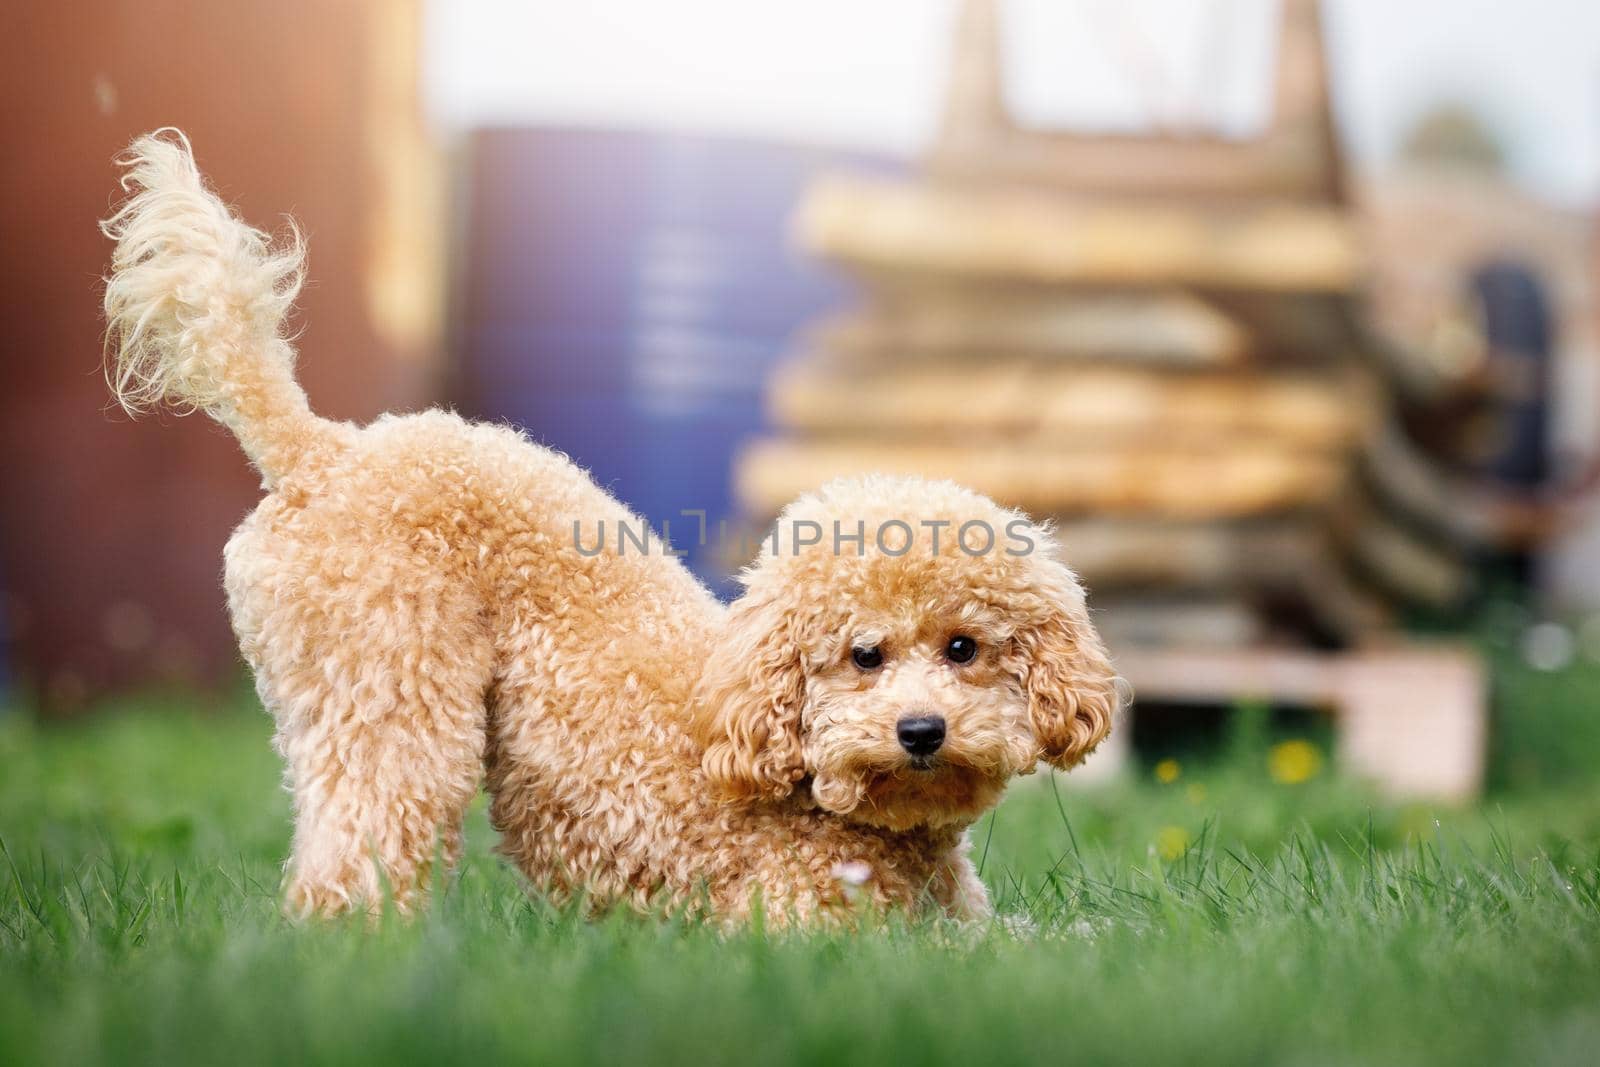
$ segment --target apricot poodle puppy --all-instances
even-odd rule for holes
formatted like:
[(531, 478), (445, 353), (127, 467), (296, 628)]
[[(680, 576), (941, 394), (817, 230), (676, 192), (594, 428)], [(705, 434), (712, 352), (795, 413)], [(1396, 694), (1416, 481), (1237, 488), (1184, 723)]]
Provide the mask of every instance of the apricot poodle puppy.
[(1038, 526), (950, 483), (884, 478), (837, 482), (787, 509), (731, 607), (723, 607), (658, 541), (645, 553), (615, 535), (642, 525), (567, 459), (504, 427), (469, 423), (446, 411), (383, 417), (363, 428), (314, 416), (295, 378), (284, 322), (303, 276), (300, 240), (275, 250), (204, 187), (182, 134), (166, 131), (137, 139), (122, 160), (129, 199), (103, 227), (116, 244), (106, 295), (110, 382), (119, 401), (134, 413), (162, 403), (207, 413), (235, 433), (268, 493), (226, 543), (225, 586), (234, 629), (275, 725), (296, 815), (285, 907), (302, 915), (420, 904), (434, 859), (455, 860), (464, 810), (486, 779), (501, 849), (540, 891), (601, 906), (681, 907), (736, 922), (758, 906), (778, 922), (822, 921), (866, 907), (936, 909), (961, 919), (988, 915), (989, 901), (968, 857), (967, 828), (998, 801), (1012, 776), (1077, 763), (1108, 733), (1119, 688), (1076, 581)]

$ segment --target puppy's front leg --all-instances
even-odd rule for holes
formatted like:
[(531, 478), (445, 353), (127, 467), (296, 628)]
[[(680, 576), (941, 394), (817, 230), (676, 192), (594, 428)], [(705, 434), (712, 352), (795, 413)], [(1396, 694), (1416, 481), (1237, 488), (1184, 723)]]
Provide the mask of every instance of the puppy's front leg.
[(960, 922), (977, 922), (992, 918), (993, 911), (987, 890), (966, 851), (964, 842), (938, 862), (929, 888), (934, 901), (948, 917)]

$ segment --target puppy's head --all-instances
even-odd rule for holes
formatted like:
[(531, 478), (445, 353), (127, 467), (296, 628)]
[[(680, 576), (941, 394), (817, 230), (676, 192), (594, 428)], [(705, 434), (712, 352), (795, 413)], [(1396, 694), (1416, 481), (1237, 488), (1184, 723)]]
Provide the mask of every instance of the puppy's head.
[(835, 482), (787, 508), (744, 580), (747, 592), (728, 611), (724, 639), (705, 667), (696, 692), (697, 722), (706, 746), (702, 765), (712, 785), (728, 796), (780, 798), (805, 787), (818, 807), (865, 823), (895, 829), (969, 822), (995, 803), (1011, 777), (1031, 772), (1040, 759), (1062, 769), (1077, 763), (1107, 734), (1118, 700), (1118, 681), (1086, 612), (1081, 586), (1059, 560), (1048, 534), (1021, 515), (950, 483), (879, 477)]

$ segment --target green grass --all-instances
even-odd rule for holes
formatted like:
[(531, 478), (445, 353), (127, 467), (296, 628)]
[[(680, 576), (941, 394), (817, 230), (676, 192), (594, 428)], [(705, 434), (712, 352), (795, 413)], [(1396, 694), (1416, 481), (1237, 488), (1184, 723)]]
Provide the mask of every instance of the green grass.
[(1495, 791), (1478, 811), (1383, 805), (1325, 773), (1296, 787), (1272, 782), (1261, 745), (1248, 736), (1217, 761), (1095, 792), (1053, 788), (1045, 777), (1025, 781), (974, 838), (1000, 909), (1018, 920), (977, 930), (900, 922), (858, 934), (730, 937), (667, 919), (582, 919), (529, 897), (495, 857), (481, 808), (472, 815), (469, 856), (419, 922), (295, 927), (278, 917), (275, 888), (287, 841), (287, 805), (259, 711), (146, 708), (49, 729), (13, 713), (0, 730), (0, 1063), (569, 1061), (734, 1063), (839, 1062), (1584, 1063), (1600, 1044), (1600, 798), (1592, 782), (1600, 743), (1575, 753), (1573, 737), (1593, 738), (1595, 670), (1546, 676), (1504, 671)]

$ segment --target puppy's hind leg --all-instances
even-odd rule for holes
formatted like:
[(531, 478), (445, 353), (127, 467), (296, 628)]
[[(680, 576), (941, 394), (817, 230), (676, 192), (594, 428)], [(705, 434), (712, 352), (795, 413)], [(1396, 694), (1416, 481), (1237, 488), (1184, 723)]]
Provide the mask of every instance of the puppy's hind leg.
[(292, 915), (331, 915), (358, 909), (377, 911), (388, 894), (399, 911), (408, 912), (423, 898), (435, 856), (452, 865), (458, 855), (463, 814), (480, 785), (485, 734), (485, 695), (493, 668), (492, 644), (475, 605), (465, 591), (423, 587), (436, 584), (375, 580), (370, 560), (363, 582), (330, 598), (275, 597), (258, 586), (267, 613), (259, 618), (249, 611), (252, 591), (235, 599), (235, 619), (245, 651), (258, 673), (258, 687), (278, 718), (277, 744), (285, 757), (295, 810), (294, 841), (287, 874), (285, 907)]

